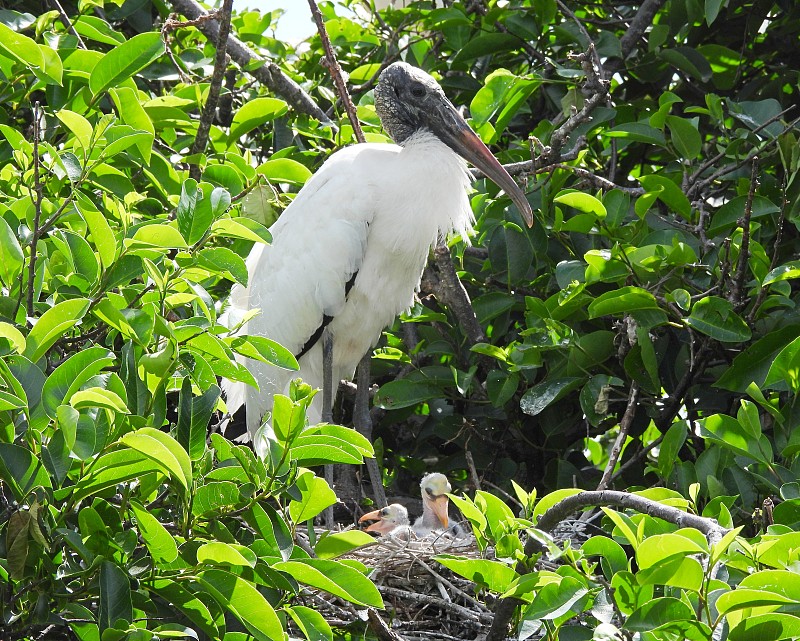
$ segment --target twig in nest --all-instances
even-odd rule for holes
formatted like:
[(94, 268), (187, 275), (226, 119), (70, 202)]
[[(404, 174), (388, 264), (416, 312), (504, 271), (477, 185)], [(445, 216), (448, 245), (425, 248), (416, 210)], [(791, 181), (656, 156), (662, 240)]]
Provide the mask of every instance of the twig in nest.
[(465, 607), (459, 605), (452, 602), (428, 595), (420, 594), (401, 589), (388, 586), (380, 585), (377, 589), (383, 594), (394, 596), (406, 600), (439, 608), (463, 618), (463, 623), (468, 623), (479, 626), (485, 623), (491, 623), (493, 617), (489, 614), (481, 612), (477, 613)]

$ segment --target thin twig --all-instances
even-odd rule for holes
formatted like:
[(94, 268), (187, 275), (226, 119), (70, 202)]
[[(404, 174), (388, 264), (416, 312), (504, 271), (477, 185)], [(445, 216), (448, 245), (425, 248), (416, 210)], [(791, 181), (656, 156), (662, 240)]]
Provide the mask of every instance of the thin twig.
[(758, 172), (759, 160), (755, 157), (752, 164), (750, 184), (743, 217), (741, 222), (742, 230), (742, 236), (737, 265), (729, 300), (738, 311), (748, 303), (744, 298), (744, 287), (748, 261), (750, 256), (749, 246), (750, 242), (750, 224), (755, 193), (759, 185)]
[[(217, 36), (215, 63), (206, 101), (202, 111), (196, 136), (191, 148), (190, 155), (201, 154), (205, 151), (211, 126), (217, 109), (223, 79), (227, 63), (227, 45), (231, 24), (231, 16), (233, 0), (224, 0), (222, 8), (218, 13), (218, 19), (220, 26)], [(190, 166), (190, 176), (199, 182), (201, 175), (201, 168), (199, 161)]]
[(343, 78), (342, 71), (326, 30), (323, 18), (315, 0), (307, 0), (318, 30), (326, 57), (328, 69), (351, 124), (358, 142), (362, 143), (366, 141), (358, 119), (356, 111)]
[(30, 256), (28, 268), (28, 277), (26, 307), (26, 314), (31, 318), (34, 314), (35, 269), (37, 257), (37, 245), (41, 233), (40, 224), (42, 212), (43, 190), (40, 173), (39, 145), (41, 133), (41, 117), (40, 104), (38, 100), (34, 105), (33, 112), (33, 152), (34, 172), (35, 206), (32, 236), (30, 246)]
[(56, 8), (59, 14), (59, 18), (68, 31), (77, 39), (78, 44), (80, 49), (87, 49), (86, 45), (79, 34), (74, 27), (74, 26), (68, 15), (58, 0), (49, 0)]
[(471, 481), (473, 486), (476, 491), (481, 491), (481, 481), (476, 468), (472, 454), (472, 452), (467, 448), (464, 453)]
[[(290, 78), (273, 62), (257, 55), (236, 37), (228, 35), (227, 51), (233, 60), (243, 69), (252, 69), (249, 73), (269, 89), (285, 99), (295, 111), (307, 114), (327, 125), (335, 127), (326, 114), (303, 88)], [(195, 0), (169, 0), (173, 7), (192, 21), (208, 15)], [(211, 41), (216, 42), (220, 26), (217, 20), (209, 18), (196, 26)]]
[(398, 597), (407, 601), (411, 601), (440, 608), (463, 618), (463, 623), (473, 623), (479, 625), (492, 622), (493, 617), (489, 614), (481, 612), (476, 612), (467, 608), (440, 598), (424, 594), (420, 594), (397, 588), (382, 585), (378, 585), (377, 588), (383, 594)]
[[(778, 258), (779, 248), (782, 242), (783, 228), (785, 222), (786, 210), (789, 204), (786, 192), (786, 179), (784, 175), (782, 192), (783, 196), (778, 220), (776, 224), (776, 231), (769, 271), (771, 272), (777, 264)], [(748, 326), (752, 324), (758, 310), (766, 297), (768, 289), (767, 287), (761, 287), (754, 303), (747, 317)]]
[(608, 462), (601, 479), (597, 487), (598, 491), (607, 489), (611, 480), (614, 469), (619, 459), (624, 444), (633, 421), (638, 403), (639, 387), (637, 382), (633, 381), (630, 388), (627, 405), (624, 413), (619, 425), (619, 432), (611, 451)]

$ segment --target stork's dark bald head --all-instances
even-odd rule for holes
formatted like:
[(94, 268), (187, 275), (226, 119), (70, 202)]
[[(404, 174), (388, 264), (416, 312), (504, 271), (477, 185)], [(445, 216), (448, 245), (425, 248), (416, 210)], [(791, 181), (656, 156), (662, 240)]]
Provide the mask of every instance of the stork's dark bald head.
[(376, 110), (387, 133), (396, 143), (402, 145), (415, 133), (422, 130), (429, 131), (456, 153), (482, 171), (511, 197), (530, 227), (533, 223), (532, 210), (524, 194), (447, 98), (438, 83), (424, 71), (402, 62), (395, 62), (382, 72), (374, 92)]
[(452, 107), (440, 86), (430, 75), (420, 69), (403, 62), (395, 62), (382, 72), (374, 92), (376, 110), (387, 133), (396, 143), (401, 144), (416, 131), (428, 127), (427, 120), (433, 110), (439, 111), (443, 102)]

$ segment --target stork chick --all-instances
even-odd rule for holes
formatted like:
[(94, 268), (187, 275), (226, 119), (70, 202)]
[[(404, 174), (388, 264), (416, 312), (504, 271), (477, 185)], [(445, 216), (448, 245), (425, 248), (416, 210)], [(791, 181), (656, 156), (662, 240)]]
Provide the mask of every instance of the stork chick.
[(367, 521), (375, 521), (364, 530), (368, 532), (375, 532), (383, 536), (393, 536), (406, 539), (410, 538), (411, 532), (410, 523), (407, 510), (403, 505), (395, 503), (369, 513), (364, 515), (359, 519), (359, 523)]
[(430, 473), (423, 477), (420, 484), (423, 507), (423, 514), (415, 521), (412, 529), (417, 536), (424, 537), (433, 533), (440, 533), (444, 532), (456, 538), (464, 537), (464, 530), (457, 524), (451, 524), (449, 513), (449, 499), (447, 494), (451, 492), (451, 486), (445, 475), (440, 473)]

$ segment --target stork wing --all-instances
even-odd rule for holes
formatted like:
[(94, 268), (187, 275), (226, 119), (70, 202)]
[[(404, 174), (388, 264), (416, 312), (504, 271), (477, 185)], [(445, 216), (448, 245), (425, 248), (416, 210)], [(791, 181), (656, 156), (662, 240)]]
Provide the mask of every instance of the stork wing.
[[(254, 247), (247, 261), (249, 280), (247, 288), (236, 285), (232, 288), (227, 322), (231, 327), (249, 309), (260, 308), (261, 314), (250, 320), (241, 333), (265, 336), (278, 342), (298, 356), (304, 354), (320, 336), (326, 323), (336, 316), (344, 306), (347, 294), (365, 253), (368, 229), (375, 208), (364, 182), (371, 183), (370, 175), (375, 175), (374, 154), (396, 150), (393, 145), (357, 145), (336, 152), (309, 181), (271, 229), (273, 244)], [(284, 391), (289, 380), (299, 374), (245, 359), (245, 363), (259, 383), (260, 393), (241, 383), (223, 383), (231, 414), (246, 401), (249, 429), (255, 414), (261, 415), (271, 408), (273, 395)], [(372, 158), (369, 167), (362, 157), (366, 151)]]

